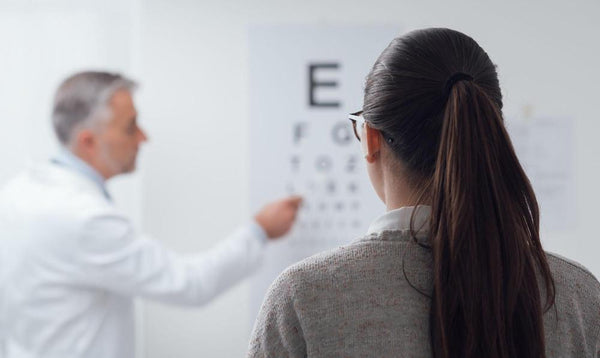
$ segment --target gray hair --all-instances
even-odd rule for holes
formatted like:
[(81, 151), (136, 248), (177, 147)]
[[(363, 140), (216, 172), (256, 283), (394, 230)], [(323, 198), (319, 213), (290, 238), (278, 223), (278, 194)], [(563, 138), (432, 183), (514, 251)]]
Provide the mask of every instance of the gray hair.
[(108, 118), (110, 114), (109, 102), (113, 95), (119, 90), (133, 91), (137, 86), (135, 82), (117, 73), (87, 71), (74, 74), (62, 82), (55, 94), (52, 115), (52, 120), (55, 132), (60, 142), (64, 145), (68, 145), (74, 132), (81, 127), (93, 125), (99, 120)]

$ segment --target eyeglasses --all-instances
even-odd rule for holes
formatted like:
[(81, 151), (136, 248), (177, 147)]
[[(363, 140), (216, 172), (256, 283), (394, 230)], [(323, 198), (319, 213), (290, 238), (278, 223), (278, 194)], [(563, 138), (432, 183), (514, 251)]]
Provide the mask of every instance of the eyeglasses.
[[(357, 112), (349, 114), (348, 118), (352, 123), (354, 133), (358, 141), (360, 142), (361, 138), (359, 133), (361, 133), (363, 127), (365, 126), (366, 122), (363, 116), (363, 110)], [(384, 139), (388, 144), (393, 145), (394, 143), (394, 138), (387, 134), (386, 132), (379, 130)]]
[(364, 117), (362, 115), (363, 111), (362, 110), (357, 112), (349, 114), (348, 118), (352, 123), (354, 133), (358, 141), (360, 142), (361, 140), (359, 133), (362, 129), (364, 127), (365, 123)]

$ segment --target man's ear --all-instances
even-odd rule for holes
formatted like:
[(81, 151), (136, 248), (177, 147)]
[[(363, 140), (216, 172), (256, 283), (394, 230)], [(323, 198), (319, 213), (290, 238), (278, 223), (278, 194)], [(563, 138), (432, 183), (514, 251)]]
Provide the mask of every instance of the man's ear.
[(381, 149), (381, 135), (380, 131), (369, 126), (365, 124), (364, 129), (365, 134), (364, 137), (363, 151), (365, 155), (365, 159), (370, 163), (374, 162), (379, 154)]
[(95, 149), (97, 145), (97, 141), (95, 136), (92, 131), (87, 129), (83, 129), (76, 133), (75, 142), (74, 144), (77, 151), (85, 153), (92, 153)]

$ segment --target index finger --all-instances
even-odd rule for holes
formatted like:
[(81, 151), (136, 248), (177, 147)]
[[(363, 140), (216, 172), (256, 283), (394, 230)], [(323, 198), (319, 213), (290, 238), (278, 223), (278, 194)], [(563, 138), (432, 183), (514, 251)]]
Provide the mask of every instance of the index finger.
[(288, 197), (286, 200), (289, 204), (297, 207), (298, 206), (302, 203), (303, 199), (303, 197), (298, 195), (295, 195)]

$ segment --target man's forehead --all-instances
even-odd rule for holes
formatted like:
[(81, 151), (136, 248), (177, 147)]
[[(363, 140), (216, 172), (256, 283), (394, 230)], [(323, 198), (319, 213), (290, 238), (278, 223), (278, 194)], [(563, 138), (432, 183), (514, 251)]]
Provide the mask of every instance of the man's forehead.
[(117, 121), (129, 121), (134, 120), (137, 115), (137, 113), (131, 92), (127, 90), (123, 89), (124, 90), (119, 90), (114, 93), (110, 100), (110, 105), (114, 116)]
[(126, 107), (134, 107), (133, 97), (130, 91), (125, 89), (120, 89), (116, 91), (115, 91), (110, 100), (111, 105), (114, 105)]

